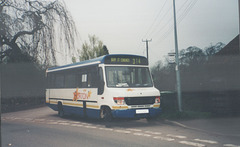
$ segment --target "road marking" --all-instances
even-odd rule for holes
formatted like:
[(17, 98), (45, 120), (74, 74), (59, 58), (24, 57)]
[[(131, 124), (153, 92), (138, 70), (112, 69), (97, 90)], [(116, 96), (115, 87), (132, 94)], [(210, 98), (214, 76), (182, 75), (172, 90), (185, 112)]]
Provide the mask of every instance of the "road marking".
[(134, 135), (141, 136), (144, 134), (142, 133), (133, 133)]
[(179, 141), (179, 143), (192, 146), (199, 147), (206, 147), (206, 145), (194, 142), (184, 141)]
[(100, 130), (113, 131), (113, 129), (109, 128), (99, 128)]
[(133, 135), (139, 136), (150, 137), (151, 135), (150, 134), (140, 133), (133, 133)]
[(40, 122), (44, 122), (46, 120), (44, 119), (34, 119), (31, 121)]
[(47, 124), (55, 125), (59, 123), (57, 122), (48, 122)]
[(222, 146), (227, 147), (240, 147), (240, 146), (232, 144), (225, 144)]
[[(80, 124), (72, 124), (69, 126), (78, 126)], [(81, 124), (81, 126), (82, 126), (82, 125)]]
[(130, 128), (126, 130), (132, 131), (141, 132), (143, 130), (137, 129), (133, 129)]
[(78, 124), (71, 124), (77, 127), (82, 127), (84, 125)]
[(14, 117), (13, 120), (21, 120), (23, 118)]
[(159, 136), (155, 136), (154, 139), (160, 139), (166, 141), (174, 141), (176, 139), (165, 137)]
[(214, 144), (218, 144), (218, 142), (216, 141), (208, 140), (194, 139), (196, 141), (205, 143)]
[(98, 127), (93, 126), (84, 126), (85, 128), (89, 128), (94, 129)]
[(8, 119), (13, 120), (16, 118), (14, 117), (8, 117)]
[(51, 122), (56, 122), (56, 120), (47, 120)]
[[(144, 130), (139, 129), (135, 129), (129, 128), (125, 130), (115, 130), (111, 128), (102, 128), (102, 125), (95, 125), (88, 123), (84, 123), (76, 121), (72, 121), (56, 120), (52, 120), (37, 118), (28, 118), (10, 117), (2, 117), (2, 120), (22, 120), (28, 122), (34, 122), (45, 123), (51, 125), (66, 125), (76, 127), (82, 127), (95, 129), (97, 128), (101, 130), (110, 131), (114, 131), (120, 133), (130, 134), (133, 133), (133, 135), (140, 136), (149, 137), (153, 135), (160, 135), (163, 133), (159, 132), (149, 131), (144, 131), (144, 133), (141, 132)], [(201, 144), (204, 143), (213, 144), (218, 144), (218, 142), (217, 141), (209, 140), (204, 140), (196, 138), (194, 141), (198, 141), (196, 142), (187, 141), (179, 141), (179, 143), (196, 147), (204, 147), (207, 145), (203, 144)], [(173, 138), (177, 138), (181, 139), (188, 138), (185, 136), (169, 134), (166, 134), (167, 137), (159, 136), (153, 136), (154, 139), (158, 139), (166, 141), (172, 141), (176, 140)], [(240, 145), (228, 144), (223, 144), (224, 147), (240, 147)], [(197, 143), (197, 142), (202, 142), (202, 143), (201, 143)]]
[(60, 120), (56, 122), (60, 123), (67, 123), (69, 121), (65, 121)]
[(188, 138), (185, 136), (175, 135), (171, 134), (167, 134), (168, 137), (172, 137), (182, 139)]
[(63, 123), (59, 123), (57, 124), (64, 125), (70, 125), (70, 123), (68, 123), (64, 122), (66, 123), (61, 122)]
[(131, 132), (132, 131), (122, 130), (113, 130), (116, 132), (121, 133), (130, 134)]
[(154, 135), (161, 135), (163, 133), (159, 132), (147, 131), (144, 132), (147, 133)]
[(25, 121), (32, 121), (34, 119), (28, 118), (24, 118)]
[(80, 122), (74, 121), (71, 123), (80, 124)]
[(87, 123), (80, 123), (83, 125), (91, 125), (93, 124)]

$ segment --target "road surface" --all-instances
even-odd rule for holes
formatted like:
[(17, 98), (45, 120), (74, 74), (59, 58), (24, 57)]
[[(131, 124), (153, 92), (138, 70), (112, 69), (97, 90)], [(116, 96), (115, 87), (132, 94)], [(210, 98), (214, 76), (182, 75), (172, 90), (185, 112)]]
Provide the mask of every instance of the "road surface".
[(107, 147), (119, 146), (129, 147), (127, 146), (135, 147), (148, 146), (155, 147), (153, 146), (171, 147), (173, 146), (184, 147), (188, 146), (199, 147), (205, 146), (216, 147), (222, 146), (227, 147), (238, 147), (240, 144), (240, 136), (235, 136), (213, 133), (210, 131), (202, 131), (194, 129), (189, 129), (170, 122), (172, 121), (158, 120), (153, 122), (149, 122), (145, 119), (135, 120), (114, 120), (113, 122), (107, 123), (94, 119), (86, 119), (75, 116), (67, 116), (63, 118), (58, 117), (56, 112), (47, 107), (43, 107), (34, 109), (16, 112), (2, 114), (2, 146), (5, 147), (76, 147), (93, 147), (100, 146)]

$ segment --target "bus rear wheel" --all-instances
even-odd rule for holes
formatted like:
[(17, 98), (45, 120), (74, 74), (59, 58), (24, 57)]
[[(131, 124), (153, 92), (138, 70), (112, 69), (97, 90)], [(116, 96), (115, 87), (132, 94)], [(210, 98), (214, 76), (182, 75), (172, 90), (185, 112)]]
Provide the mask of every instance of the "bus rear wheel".
[(112, 121), (112, 117), (111, 110), (109, 107), (102, 107), (100, 111), (100, 118), (105, 121), (108, 122)]
[(63, 117), (64, 116), (64, 112), (63, 107), (61, 102), (59, 102), (58, 105), (58, 115), (59, 117)]

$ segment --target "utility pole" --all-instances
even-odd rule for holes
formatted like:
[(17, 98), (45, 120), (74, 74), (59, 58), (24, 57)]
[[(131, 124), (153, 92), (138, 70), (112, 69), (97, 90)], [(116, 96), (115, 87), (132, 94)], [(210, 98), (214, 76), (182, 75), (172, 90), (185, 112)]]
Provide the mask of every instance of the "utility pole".
[(1, 52), (0, 56), (1, 60), (0, 59), (0, 146), (2, 146), (2, 134), (1, 136), (2, 128), (1, 130), (2, 126), (2, 123), (1, 118), (2, 114), (1, 113), (2, 113), (1, 108), (2, 110), (2, 104), (1, 106), (2, 102), (2, 84), (3, 86), (2, 81), (3, 67), (3, 53), (2, 55), (3, 49), (1, 42), (0, 45), (0, 54)]
[(152, 40), (153, 39), (149, 40), (145, 39), (147, 40), (142, 40), (142, 42), (146, 42), (146, 48), (147, 60), (149, 61), (148, 48), (148, 42), (151, 42)]
[[(2, 114), (1, 108), (2, 110), (2, 104), (1, 106), (2, 100), (2, 80), (3, 68), (2, 70), (3, 66), (3, 62), (2, 64), (3, 60), (3, 56), (2, 55), (3, 49), (1, 43), (0, 46), (0, 54), (1, 52), (0, 57), (1, 57), (0, 64), (0, 132), (2, 131), (1, 127), (2, 128), (1, 114), (2, 116), (1, 112)], [(0, 135), (0, 147), (2, 144), (2, 137), (1, 132)]]
[(238, 5), (239, 9), (238, 7), (239, 11), (239, 56), (240, 54), (240, 0), (238, 0)]
[(179, 112), (182, 112), (182, 105), (181, 90), (181, 82), (180, 78), (179, 63), (179, 59), (178, 46), (177, 31), (176, 16), (175, 0), (173, 0), (173, 5), (174, 21), (174, 28), (175, 44), (175, 53), (176, 57), (175, 55), (176, 67), (176, 74), (177, 88), (178, 104)]

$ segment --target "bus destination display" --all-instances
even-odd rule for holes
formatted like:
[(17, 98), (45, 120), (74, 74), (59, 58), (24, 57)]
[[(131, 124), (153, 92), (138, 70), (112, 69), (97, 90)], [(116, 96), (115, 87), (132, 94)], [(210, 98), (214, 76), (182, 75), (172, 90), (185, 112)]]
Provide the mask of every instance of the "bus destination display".
[(120, 64), (135, 65), (148, 65), (148, 63), (147, 59), (143, 57), (131, 56), (110, 56), (105, 59), (105, 64)]

